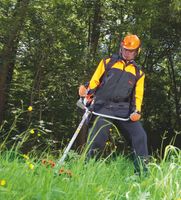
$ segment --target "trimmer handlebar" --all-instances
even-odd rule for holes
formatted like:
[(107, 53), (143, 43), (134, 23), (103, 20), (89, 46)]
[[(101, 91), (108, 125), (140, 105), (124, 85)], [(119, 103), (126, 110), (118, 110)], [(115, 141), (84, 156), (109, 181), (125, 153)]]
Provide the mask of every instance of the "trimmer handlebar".
[(104, 118), (114, 119), (122, 121), (128, 121), (131, 119), (129, 118), (123, 118), (112, 116), (99, 113), (92, 111), (91, 112), (91, 108), (89, 111), (89, 107), (88, 109), (82, 102), (81, 99), (79, 99), (76, 104), (78, 107), (84, 110), (88, 110), (89, 112), (97, 116), (106, 117)]

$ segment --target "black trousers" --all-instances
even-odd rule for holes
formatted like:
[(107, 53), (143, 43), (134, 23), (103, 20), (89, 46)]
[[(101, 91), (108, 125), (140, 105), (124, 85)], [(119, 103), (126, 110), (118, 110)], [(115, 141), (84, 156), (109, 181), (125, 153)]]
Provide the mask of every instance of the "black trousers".
[(129, 121), (122, 121), (109, 119), (107, 118), (99, 117), (95, 119), (95, 122), (92, 127), (89, 133), (88, 142), (89, 145), (88, 158), (96, 156), (94, 155), (100, 153), (104, 150), (107, 140), (108, 142), (110, 130), (111, 126), (112, 128), (112, 123), (114, 124), (123, 135), (130, 145), (134, 152), (136, 156), (143, 157), (143, 158), (148, 156), (147, 137), (146, 133), (141, 124), (139, 121), (135, 122)]

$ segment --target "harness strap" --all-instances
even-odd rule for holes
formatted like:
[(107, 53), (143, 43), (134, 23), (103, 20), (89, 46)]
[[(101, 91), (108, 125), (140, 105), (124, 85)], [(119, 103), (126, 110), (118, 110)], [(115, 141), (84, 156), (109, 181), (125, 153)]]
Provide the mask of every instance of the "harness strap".
[(136, 81), (137, 81), (144, 75), (143, 71), (141, 75), (140, 74), (140, 68), (135, 61), (132, 61), (131, 64), (133, 64), (135, 66), (136, 76)]
[[(104, 78), (105, 77), (107, 73), (117, 61), (122, 60), (124, 61), (123, 57), (122, 59), (118, 54), (113, 54), (111, 57), (109, 62), (107, 64), (106, 61), (107, 58), (103, 59), (104, 64), (105, 68), (105, 71), (100, 79), (100, 84)], [(136, 76), (136, 81), (138, 81), (144, 74), (143, 72), (140, 76), (140, 68), (134, 60), (131, 62), (129, 63), (132, 64), (135, 66)]]
[(103, 59), (105, 70), (105, 71), (100, 79), (100, 84), (104, 78), (105, 77), (107, 73), (118, 60), (122, 60), (120, 56), (117, 54), (113, 54), (111, 57), (109, 62), (107, 64), (106, 61), (107, 58)]

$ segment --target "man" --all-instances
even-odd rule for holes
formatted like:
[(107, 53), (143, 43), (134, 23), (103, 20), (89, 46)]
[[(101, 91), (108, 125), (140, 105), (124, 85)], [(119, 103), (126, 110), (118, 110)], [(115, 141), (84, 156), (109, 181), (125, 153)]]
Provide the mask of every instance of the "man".
[(148, 157), (147, 136), (140, 122), (142, 101), (143, 99), (145, 74), (139, 68), (134, 60), (139, 53), (141, 42), (137, 35), (127, 35), (120, 44), (120, 48), (119, 55), (109, 58), (101, 60), (87, 87), (80, 86), (79, 91), (79, 95), (85, 98), (85, 104), (92, 104), (94, 112), (116, 117), (129, 118), (129, 121), (124, 121), (116, 120), (100, 117), (96, 119), (96, 123), (93, 127), (89, 140), (90, 146), (88, 153), (88, 158), (97, 156), (104, 150), (106, 142), (108, 141), (110, 129), (112, 123), (117, 126), (121, 133), (124, 133), (125, 138), (129, 141), (133, 150), (135, 156), (134, 159), (135, 172), (140, 173), (142, 168), (146, 171), (146, 166), (144, 160)]

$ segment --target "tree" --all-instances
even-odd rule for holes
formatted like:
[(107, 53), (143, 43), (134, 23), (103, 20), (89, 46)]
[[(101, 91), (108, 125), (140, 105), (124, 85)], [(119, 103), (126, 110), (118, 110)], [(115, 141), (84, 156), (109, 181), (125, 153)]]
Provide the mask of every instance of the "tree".
[(20, 34), (24, 24), (27, 11), (29, 3), (29, 0), (21, 0), (17, 1), (16, 5), (12, 5), (12, 11), (13, 9), (12, 15), (6, 20), (7, 31), (5, 36), (4, 34), (3, 47), (0, 53), (1, 63), (0, 84), (0, 114), (1, 112), (0, 119), (0, 124), (2, 121), (4, 116), (6, 99), (8, 91), (12, 78), (14, 68), (15, 64), (17, 51), (18, 47), (18, 44), (20, 40)]

